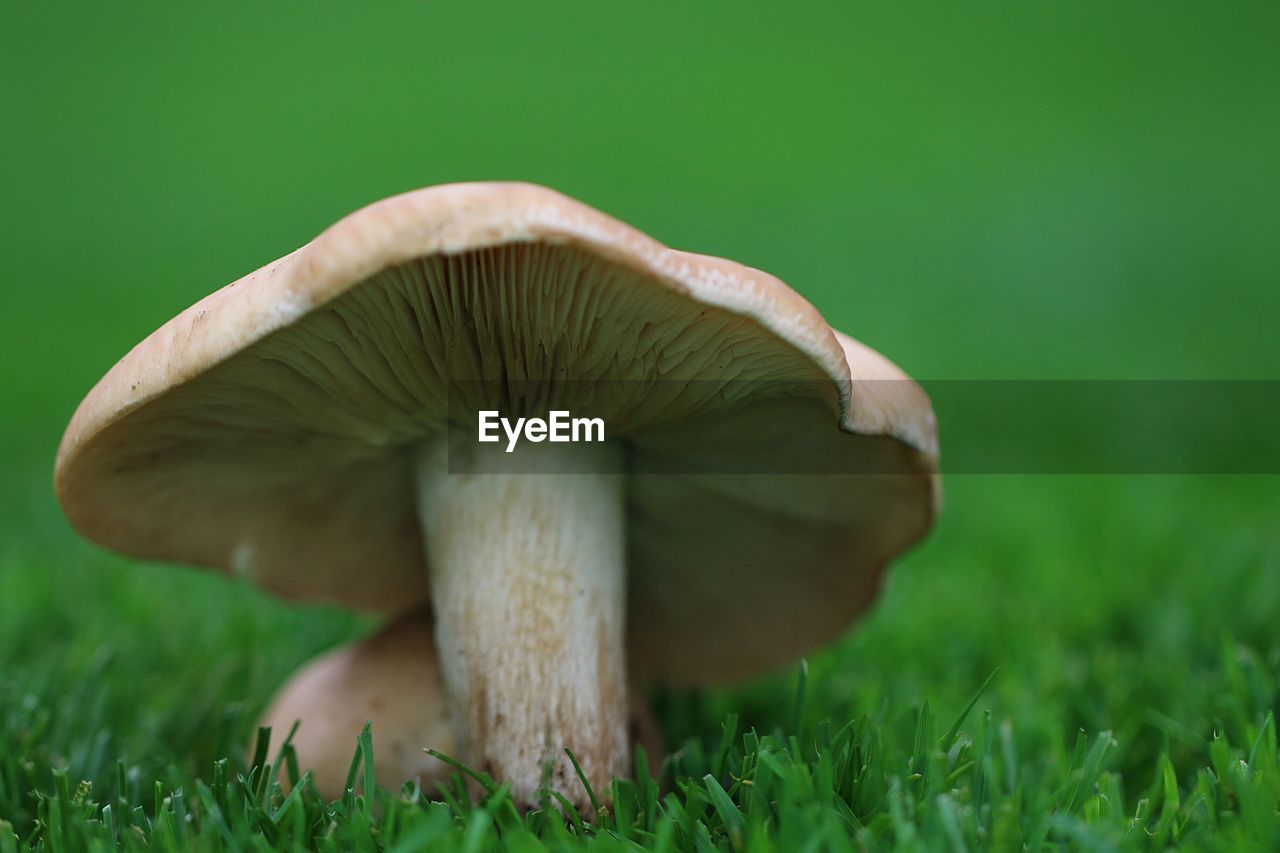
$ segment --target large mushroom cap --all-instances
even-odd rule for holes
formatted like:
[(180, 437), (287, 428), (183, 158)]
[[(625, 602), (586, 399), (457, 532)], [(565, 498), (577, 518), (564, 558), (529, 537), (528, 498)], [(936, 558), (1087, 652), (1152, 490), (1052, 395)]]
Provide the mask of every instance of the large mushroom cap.
[(141, 342), (100, 381), (77, 409), (59, 449), (55, 477), (59, 501), (80, 533), (120, 552), (234, 570), (283, 596), (395, 613), (422, 604), (430, 594), (410, 472), (412, 449), (447, 429), (450, 396), (466, 405), (523, 411), (547, 404), (605, 419), (610, 439), (625, 439), (627, 451), (628, 642), (634, 674), (686, 683), (732, 678), (789, 660), (834, 636), (871, 602), (886, 562), (922, 537), (934, 513), (937, 450), (932, 412), (925, 394), (882, 356), (834, 332), (810, 304), (773, 276), (724, 260), (674, 251), (608, 216), (545, 188), (522, 184), (460, 184), (423, 189), (381, 201), (346, 217), (300, 249), (203, 299)]

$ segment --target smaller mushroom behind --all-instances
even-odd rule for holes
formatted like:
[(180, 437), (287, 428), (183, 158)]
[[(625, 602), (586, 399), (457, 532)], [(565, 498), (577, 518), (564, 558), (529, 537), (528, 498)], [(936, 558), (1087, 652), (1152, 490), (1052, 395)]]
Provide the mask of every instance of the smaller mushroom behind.
[(429, 615), (422, 613), (395, 620), (368, 637), (325, 653), (304, 666), (279, 689), (258, 724), (272, 729), (270, 750), (273, 755), (296, 721), (300, 723), (292, 741), (301, 770), (311, 770), (317, 791), (330, 800), (341, 796), (363, 724), (371, 720), (377, 784), (389, 790), (397, 790), (404, 781), (416, 778), (424, 791), (434, 791), (437, 783), (447, 779), (452, 768), (423, 751), (428, 747), (450, 755), (456, 751)]
[[(406, 781), (414, 778), (429, 796), (448, 778), (452, 768), (424, 751), (429, 748), (450, 755), (458, 755), (434, 641), (434, 627), (429, 612), (421, 611), (398, 618), (363, 640), (333, 650), (309, 662), (279, 689), (257, 725), (270, 727), (272, 755), (296, 722), (301, 722), (292, 740), (301, 770), (311, 770), (316, 788), (327, 800), (341, 797), (355, 751), (357, 736), (367, 721), (372, 721), (377, 784), (394, 792)], [(633, 690), (630, 715), (631, 747), (643, 746), (655, 773), (665, 753), (663, 737), (644, 699)]]

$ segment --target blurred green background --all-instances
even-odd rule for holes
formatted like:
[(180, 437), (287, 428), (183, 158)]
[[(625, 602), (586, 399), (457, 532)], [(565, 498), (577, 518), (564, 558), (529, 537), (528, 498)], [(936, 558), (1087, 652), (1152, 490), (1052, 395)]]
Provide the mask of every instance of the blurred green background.
[[(840, 326), (922, 378), (1280, 378), (1280, 7), (1273, 3), (600, 3), (160, 4), (121, 4), (7, 4), (0, 20), (2, 286), (0, 290), (0, 706), (7, 739), (36, 737), (44, 754), (94, 779), (120, 754), (153, 768), (193, 769), (246, 737), (250, 716), (293, 665), (364, 627), (348, 614), (286, 606), (220, 577), (106, 556), (70, 533), (50, 492), (56, 443), (78, 400), (127, 348), (199, 297), (297, 247), (344, 213), (391, 193), (453, 180), (522, 179), (556, 187), (681, 248), (727, 256), (780, 275)], [(1124, 748), (1119, 767), (1146, 785), (1157, 749), (1191, 756), (1213, 729), (1258, 710), (1222, 708), (1218, 698), (1231, 678), (1257, 679), (1258, 707), (1274, 707), (1280, 594), (1280, 486), (1273, 477), (965, 477), (948, 480), (948, 506), (932, 538), (896, 568), (882, 606), (837, 646), (813, 658), (811, 715), (836, 718), (927, 700), (954, 714), (995, 666), (1002, 667), (982, 706), (1019, 721), (1028, 754), (1049, 753), (1078, 730), (1114, 729)], [(726, 708), (767, 726), (779, 720), (786, 673), (739, 689), (660, 697), (670, 734), (698, 734)], [(56, 709), (33, 736), (24, 704)]]

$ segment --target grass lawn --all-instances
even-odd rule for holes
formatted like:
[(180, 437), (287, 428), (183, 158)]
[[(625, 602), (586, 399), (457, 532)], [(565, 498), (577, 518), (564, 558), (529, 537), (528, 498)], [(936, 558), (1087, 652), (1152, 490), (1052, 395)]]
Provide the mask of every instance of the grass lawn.
[(269, 770), (251, 770), (247, 748), (253, 716), (270, 689), (309, 654), (362, 628), (341, 613), (287, 607), (222, 579), (122, 562), (71, 546), (55, 557), (18, 549), (3, 566), (0, 597), (6, 603), (0, 642), (7, 668), (1, 694), (0, 812), (23, 842), (77, 850), (109, 843), (166, 848), (329, 845), (334, 849), (415, 848), (430, 841), (486, 850), (497, 837), (516, 848), (580, 844), (799, 849), (809, 843), (844, 848), (1009, 849), (1058, 843), (1096, 850), (1173, 844), (1273, 847), (1279, 840), (1280, 777), (1274, 717), (1280, 661), (1274, 630), (1280, 553), (1267, 522), (1280, 497), (1275, 481), (1216, 478), (972, 478), (952, 482), (949, 510), (934, 539), (899, 567), (875, 616), (807, 666), (739, 689), (654, 695), (673, 752), (651, 759), (652, 778), (617, 783), (615, 814), (586, 829), (535, 813), (520, 817), (498, 792), (484, 800), (431, 804), (416, 790), (327, 803), (305, 791), (287, 798), (271, 780), (295, 772), (274, 755)]
[[(0, 14), (0, 79), (14, 123), (0, 137), (0, 253), (0, 845), (0, 849), (470, 849), (562, 847), (758, 850), (1280, 849), (1280, 476), (957, 475), (946, 478), (946, 506), (929, 540), (894, 566), (880, 604), (837, 642), (793, 667), (741, 685), (651, 694), (670, 749), (612, 792), (615, 810), (586, 825), (543, 811), (517, 814), (500, 787), (479, 800), (407, 789), (321, 802), (283, 754), (253, 766), (254, 721), (273, 690), (306, 659), (373, 628), (368, 617), (278, 601), (243, 583), (187, 568), (136, 562), (99, 551), (68, 529), (48, 485), (58, 439), (79, 398), (125, 349), (203, 294), (290, 250), (354, 207), (393, 192), (448, 180), (513, 177), (554, 185), (679, 247), (732, 257), (781, 275), (839, 326), (925, 379), (1276, 378), (1280, 357), (1280, 157), (1280, 15), (1269, 3), (1212, 14), (1190, 3), (1143, 11), (1099, 3), (776, 7), (767, 3), (674, 5), (625, 21), (578, 2), (562, 13), (401, 2), (372, 13), (294, 5), (13, 7)], [(354, 780), (369, 771), (351, 731)], [(948, 414), (939, 411), (945, 466)]]

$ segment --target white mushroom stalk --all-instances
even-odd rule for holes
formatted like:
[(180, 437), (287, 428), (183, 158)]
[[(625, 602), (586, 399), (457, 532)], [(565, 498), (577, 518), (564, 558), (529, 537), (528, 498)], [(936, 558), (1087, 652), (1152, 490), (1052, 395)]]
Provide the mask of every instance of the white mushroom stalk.
[(629, 766), (625, 648), (625, 549), (623, 453), (615, 444), (525, 444), (517, 454), (507, 454), (500, 445), (456, 442), (449, 449), (444, 439), (421, 449), (417, 466), (419, 510), (430, 570), (429, 580), (437, 619), (436, 637), (455, 730), (464, 760), (477, 769), (509, 783), (516, 801), (536, 805), (548, 763), (551, 786), (586, 811), (590, 802), (564, 749), (572, 749), (594, 791), (606, 792), (612, 777), (625, 774)]

